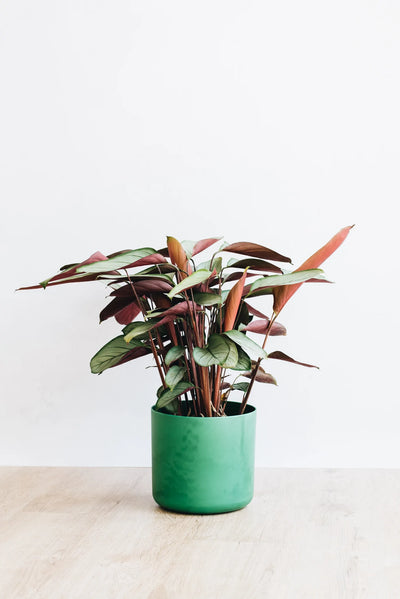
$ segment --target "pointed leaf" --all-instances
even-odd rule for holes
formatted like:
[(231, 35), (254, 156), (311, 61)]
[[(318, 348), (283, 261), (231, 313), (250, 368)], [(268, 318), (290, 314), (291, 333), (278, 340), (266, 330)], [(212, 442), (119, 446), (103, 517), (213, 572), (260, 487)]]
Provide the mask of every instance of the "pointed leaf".
[(173, 346), (168, 352), (165, 357), (165, 364), (168, 366), (172, 363), (184, 356), (185, 352), (185, 348), (181, 346)]
[(122, 335), (120, 335), (110, 341), (99, 350), (93, 357), (90, 363), (91, 372), (97, 374), (102, 372), (106, 369), (118, 364), (122, 359), (125, 356), (134, 349), (145, 349), (147, 354), (147, 347), (139, 341), (133, 341), (127, 344)]
[(220, 305), (222, 302), (221, 296), (217, 294), (211, 293), (196, 293), (195, 291), (194, 295), (194, 299), (197, 304), (207, 306), (216, 305), (216, 304)]
[(206, 367), (214, 365), (218, 365), (225, 368), (232, 368), (237, 364), (238, 358), (238, 351), (234, 343), (218, 334), (212, 334), (209, 339), (207, 346), (203, 348), (195, 347), (193, 351), (193, 355), (195, 362), (201, 366)]
[(165, 407), (170, 403), (177, 397), (194, 387), (194, 385), (187, 381), (180, 381), (174, 388), (173, 390), (169, 389), (165, 389), (160, 395), (158, 400), (156, 404), (156, 409), (159, 410)]
[[(270, 320), (268, 319), (262, 319), (253, 321), (246, 326), (240, 329), (242, 331), (246, 331), (266, 335)], [(275, 321), (269, 331), (269, 336), (281, 336), (287, 334), (286, 328), (282, 325), (276, 322)]]
[(307, 269), (309, 270), (295, 271), (291, 273), (282, 275), (276, 275), (266, 276), (256, 280), (252, 283), (248, 296), (260, 289), (270, 288), (280, 286), (294, 285), (308, 280), (312, 278), (323, 278), (323, 271), (319, 269)]
[(238, 242), (236, 243), (230, 244), (224, 247), (223, 251), (231, 252), (240, 254), (256, 258), (283, 262), (287, 262), (291, 263), (291, 259), (261, 245), (249, 242)]
[(282, 269), (275, 265), (266, 261), (259, 259), (251, 258), (239, 260), (233, 259), (229, 261), (227, 267), (232, 268), (248, 268), (249, 270), (253, 270), (269, 272), (282, 273)]
[(257, 309), (245, 302), (248, 309), (249, 313), (262, 319), (268, 319), (268, 317), (266, 315), (259, 311)]
[(146, 335), (152, 328), (154, 328), (157, 323), (153, 321), (142, 322), (132, 323), (128, 325), (129, 326), (124, 328), (124, 333), (127, 329), (127, 331), (124, 338), (127, 344), (133, 339), (137, 337), (142, 337)]
[[(346, 238), (352, 227), (351, 225), (340, 230), (332, 239), (309, 258), (296, 270), (301, 271), (317, 268), (333, 253), (337, 250)], [(287, 302), (301, 285), (301, 283), (297, 285), (288, 287), (284, 287), (274, 290), (274, 305), (273, 307), (275, 314), (278, 314), (283, 308)]]
[(240, 383), (235, 383), (232, 385), (232, 389), (235, 390), (239, 390), (245, 393), (247, 391), (250, 384), (251, 383), (245, 382), (238, 382)]
[(180, 366), (174, 365), (168, 371), (165, 377), (165, 381), (168, 387), (172, 389), (182, 380), (186, 372), (186, 368)]
[(127, 251), (117, 254), (113, 257), (108, 259), (105, 261), (103, 260), (78, 267), (77, 272), (80, 273), (103, 273), (128, 267), (146, 257), (157, 252), (152, 248), (139, 248), (139, 249)]
[(306, 363), (299, 362), (297, 361), (280, 351), (275, 351), (269, 354), (268, 353), (268, 358), (277, 359), (304, 366), (306, 367), (319, 368), (318, 366), (313, 365)]
[(115, 297), (100, 313), (100, 323), (113, 316), (114, 316), (119, 324), (129, 324), (141, 311), (141, 309), (136, 302), (132, 298), (120, 297)]
[(203, 239), (199, 241), (197, 241), (194, 245), (192, 253), (192, 257), (203, 251), (221, 239), (221, 237), (216, 237), (218, 238), (211, 238)]
[[(267, 373), (260, 367), (256, 375), (255, 380), (255, 381), (263, 383), (278, 385), (276, 380), (271, 374)], [(246, 378), (252, 378), (252, 372), (248, 372), (243, 374)]]
[(167, 323), (175, 320), (175, 318), (184, 316), (186, 314), (191, 310), (194, 312), (200, 310), (198, 305), (191, 301), (182, 301), (177, 304), (169, 308), (162, 313), (163, 318), (157, 323), (157, 326), (161, 326)]
[(183, 280), (174, 287), (167, 295), (172, 299), (176, 295), (189, 288), (191, 288), (205, 281), (210, 277), (212, 273), (208, 270), (198, 270)]
[(91, 281), (96, 280), (96, 276), (92, 275), (78, 274), (77, 268), (81, 266), (90, 264), (99, 261), (107, 261), (107, 257), (100, 252), (96, 252), (83, 262), (71, 266), (68, 270), (67, 266), (62, 267), (61, 272), (41, 282), (40, 284), (27, 287), (23, 287), (18, 290), (22, 290), (44, 288), (55, 285), (76, 282)]
[(251, 359), (248, 355), (241, 347), (237, 345), (238, 355), (238, 360), (235, 366), (230, 368), (231, 370), (240, 371), (246, 371), (251, 369), (252, 365)]
[(187, 257), (184, 249), (181, 243), (174, 237), (168, 236), (167, 239), (167, 243), (168, 251), (171, 262), (177, 266), (181, 272), (181, 277), (184, 278), (189, 274), (189, 266)]
[(239, 331), (235, 330), (232, 330), (222, 333), (226, 336), (233, 341), (238, 345), (244, 350), (254, 354), (260, 358), (267, 358), (267, 353), (256, 343), (248, 337), (243, 333)]

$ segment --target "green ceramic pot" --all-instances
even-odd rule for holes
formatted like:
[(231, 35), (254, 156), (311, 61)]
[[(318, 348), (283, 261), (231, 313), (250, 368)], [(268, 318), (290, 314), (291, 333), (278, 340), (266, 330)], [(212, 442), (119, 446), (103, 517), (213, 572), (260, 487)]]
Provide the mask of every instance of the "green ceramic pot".
[(229, 402), (226, 410), (227, 416), (210, 418), (178, 416), (157, 411), (152, 407), (152, 470), (153, 496), (156, 502), (164, 508), (179, 512), (204, 514), (228, 512), (244, 508), (253, 498), (256, 409), (248, 405), (244, 414), (239, 416), (239, 403)]

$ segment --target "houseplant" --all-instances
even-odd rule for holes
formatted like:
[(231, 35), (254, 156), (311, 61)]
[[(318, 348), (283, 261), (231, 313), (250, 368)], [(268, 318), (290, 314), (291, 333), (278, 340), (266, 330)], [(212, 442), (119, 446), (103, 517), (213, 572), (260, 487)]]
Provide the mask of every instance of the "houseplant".
[[(152, 353), (161, 381), (152, 411), (153, 496), (161, 506), (179, 511), (198, 513), (213, 513), (240, 509), (251, 500), (253, 492), (255, 408), (247, 403), (255, 382), (274, 384), (275, 379), (261, 367), (262, 359), (281, 360), (309, 367), (313, 365), (296, 361), (279, 350), (266, 354), (265, 347), (269, 336), (286, 334), (286, 329), (276, 321), (285, 304), (304, 282), (327, 282), (319, 267), (343, 242), (352, 227), (345, 227), (293, 272), (285, 271), (275, 263), (292, 263), (289, 258), (264, 246), (247, 242), (223, 244), (204, 263), (195, 263), (194, 257), (216, 244), (221, 238), (209, 238), (194, 242), (180, 242), (172, 237), (167, 237), (167, 247), (157, 250), (148, 247), (122, 251), (106, 256), (97, 252), (84, 261), (62, 267), (59, 273), (39, 284), (20, 289), (38, 289), (63, 284), (103, 280), (110, 289), (111, 302), (100, 312), (100, 322), (112, 317), (123, 326), (122, 333), (103, 346), (91, 360), (91, 372), (98, 373)], [(268, 317), (250, 304), (252, 297), (270, 295), (273, 301), (272, 314)], [(262, 343), (258, 344), (248, 336), (249, 332), (261, 335)], [(234, 393), (242, 396), (238, 403), (230, 399)], [(226, 264), (221, 255), (235, 255)]]

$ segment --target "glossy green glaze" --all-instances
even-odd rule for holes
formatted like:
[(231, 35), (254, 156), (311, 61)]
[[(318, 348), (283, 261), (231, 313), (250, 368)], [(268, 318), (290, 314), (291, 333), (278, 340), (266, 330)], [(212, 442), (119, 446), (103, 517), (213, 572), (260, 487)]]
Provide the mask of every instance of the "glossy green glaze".
[(243, 508), (250, 502), (253, 496), (256, 410), (251, 406), (247, 406), (245, 414), (237, 416), (240, 404), (230, 401), (227, 408), (228, 417), (209, 418), (178, 416), (159, 412), (152, 408), (152, 465), (153, 497), (160, 506), (178, 512), (205, 514), (227, 512)]

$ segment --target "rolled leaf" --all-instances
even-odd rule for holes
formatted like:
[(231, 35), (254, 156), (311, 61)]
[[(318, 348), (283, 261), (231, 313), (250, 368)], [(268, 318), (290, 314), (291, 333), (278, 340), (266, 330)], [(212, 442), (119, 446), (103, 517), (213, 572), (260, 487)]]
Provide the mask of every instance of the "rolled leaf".
[(291, 259), (275, 251), (258, 244), (253, 243), (249, 242), (239, 242), (231, 244), (224, 247), (222, 251), (232, 252), (256, 258), (291, 263)]
[(269, 354), (268, 353), (268, 358), (281, 360), (289, 362), (294, 364), (301, 365), (306, 367), (319, 368), (318, 366), (313, 365), (306, 363), (304, 363), (297, 361), (280, 351), (275, 351)]
[[(176, 265), (181, 272), (181, 278), (185, 278), (189, 273), (189, 266), (187, 256), (183, 247), (181, 243), (176, 239), (168, 235), (167, 240), (168, 253), (172, 263)], [(161, 251), (158, 253), (162, 253)]]
[(229, 331), (233, 329), (242, 298), (242, 294), (244, 285), (246, 280), (247, 270), (245, 270), (241, 277), (228, 293), (225, 304), (225, 309), (223, 325), (223, 331)]
[[(345, 239), (354, 225), (342, 229), (326, 244), (305, 261), (296, 271), (302, 271), (317, 268), (333, 253), (338, 249)], [(276, 315), (281, 311), (287, 302), (298, 289), (302, 285), (301, 284), (284, 287), (274, 290), (274, 304), (273, 309)]]

